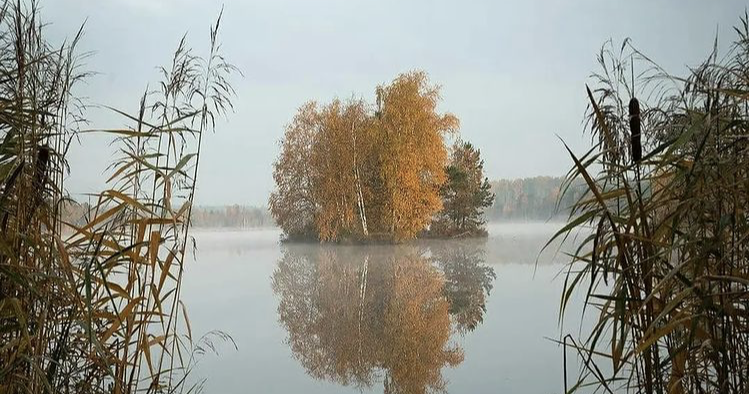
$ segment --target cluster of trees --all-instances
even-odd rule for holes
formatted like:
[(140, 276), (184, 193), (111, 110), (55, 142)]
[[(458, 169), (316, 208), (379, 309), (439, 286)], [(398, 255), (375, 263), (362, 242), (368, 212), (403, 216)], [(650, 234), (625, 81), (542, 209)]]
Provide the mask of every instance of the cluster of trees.
[(564, 181), (564, 177), (539, 176), (530, 178), (496, 180), (491, 182), (491, 190), (495, 196), (494, 204), (486, 212), (486, 217), (490, 220), (547, 220), (555, 218), (565, 218), (569, 215), (570, 209), (580, 198), (585, 192), (582, 182), (574, 182), (566, 193), (562, 193)]
[(445, 143), (446, 135), (458, 132), (459, 121), (454, 115), (438, 113), (437, 106), (440, 100), (439, 87), (431, 84), (425, 72), (415, 71), (400, 75), (389, 84), (376, 88), (376, 105), (370, 105), (362, 100), (352, 99), (345, 102), (337, 99), (326, 105), (309, 102), (302, 106), (286, 129), (279, 158), (274, 164), (274, 178), (277, 187), (270, 197), (270, 211), (289, 239), (306, 238), (333, 241), (350, 238), (368, 238), (398, 240), (413, 238), (426, 230), (443, 206), (444, 187), (448, 179), (448, 150)]
[(482, 250), (471, 248), (450, 248), (430, 250), (431, 258), (406, 248), (388, 249), (369, 247), (347, 248), (310, 248), (293, 245), (285, 250), (272, 277), (273, 288), (279, 299), (279, 320), (288, 333), (288, 343), (294, 356), (311, 376), (355, 387), (369, 391), (382, 377), (385, 393), (412, 393), (445, 392), (446, 382), (442, 375), (442, 368), (460, 364), (463, 360), (463, 350), (449, 340), (453, 334), (473, 331), (482, 322), (486, 304), (495, 276), (493, 269), (484, 264)]

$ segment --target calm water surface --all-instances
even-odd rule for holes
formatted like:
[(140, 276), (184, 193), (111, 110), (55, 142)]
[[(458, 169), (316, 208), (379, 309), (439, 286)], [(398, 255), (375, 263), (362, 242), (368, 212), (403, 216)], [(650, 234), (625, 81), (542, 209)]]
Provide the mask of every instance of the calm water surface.
[[(558, 309), (563, 279), (557, 276), (563, 269), (564, 255), (551, 253), (537, 254), (559, 224), (490, 225), (488, 239), (461, 241), (423, 241), (397, 246), (341, 246), (310, 244), (280, 245), (277, 230), (234, 232), (196, 230), (197, 259), (188, 266), (184, 284), (184, 300), (187, 304), (194, 337), (212, 330), (222, 330), (234, 337), (238, 350), (227, 344), (218, 344), (219, 355), (206, 355), (201, 361), (196, 374), (207, 377), (205, 388), (208, 393), (383, 393), (419, 393), (445, 390), (450, 393), (562, 393), (562, 350), (549, 338), (559, 338)], [(569, 318), (565, 331), (578, 332), (579, 320)]]

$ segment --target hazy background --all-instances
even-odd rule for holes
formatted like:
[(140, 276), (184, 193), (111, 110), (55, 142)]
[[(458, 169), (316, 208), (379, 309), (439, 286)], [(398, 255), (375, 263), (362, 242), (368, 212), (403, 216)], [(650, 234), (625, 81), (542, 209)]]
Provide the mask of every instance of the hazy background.
[[(443, 109), (454, 113), (462, 120), (461, 135), (482, 149), (489, 178), (507, 178), (563, 174), (571, 164), (555, 134), (579, 150), (588, 145), (580, 127), (586, 102), (584, 83), (596, 66), (595, 56), (604, 42), (611, 37), (617, 43), (630, 36), (637, 47), (672, 73), (699, 62), (710, 50), (717, 32), (722, 50), (734, 39), (732, 28), (747, 7), (744, 1), (521, 1), (286, 0), (258, 1), (226, 0), (222, 32), (223, 52), (246, 76), (235, 78), (235, 113), (205, 140), (196, 203), (206, 205), (235, 204), (264, 205), (273, 186), (271, 172), (284, 126), (304, 101), (356, 96), (372, 101), (375, 85), (391, 81), (398, 73), (417, 68), (427, 70), (433, 81), (443, 85)], [(95, 52), (85, 61), (85, 68), (99, 73), (77, 88), (90, 104), (103, 104), (134, 112), (148, 83), (153, 87), (158, 81), (157, 66), (167, 64), (182, 35), (187, 32), (189, 41), (199, 53), (206, 53), (209, 26), (222, 8), (219, 2), (192, 0), (49, 0), (42, 2), (43, 16), (54, 23), (47, 28), (55, 41), (72, 36), (87, 18), (81, 50)], [(103, 188), (104, 170), (113, 150), (106, 139), (87, 135), (71, 148), (70, 161), (74, 171), (67, 185), (74, 198)], [(92, 108), (87, 114), (94, 127), (122, 127), (123, 120), (109, 112)]]

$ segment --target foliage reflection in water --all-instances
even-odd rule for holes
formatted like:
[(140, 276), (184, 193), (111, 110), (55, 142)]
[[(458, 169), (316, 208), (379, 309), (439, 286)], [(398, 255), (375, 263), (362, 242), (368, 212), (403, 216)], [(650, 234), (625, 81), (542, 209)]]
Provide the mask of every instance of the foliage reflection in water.
[(484, 250), (476, 247), (434, 247), (324, 246), (310, 250), (297, 245), (288, 245), (285, 249), (272, 278), (273, 289), (279, 299), (278, 313), (280, 322), (288, 334), (287, 341), (294, 356), (311, 376), (349, 386), (368, 389), (381, 382), (385, 393), (420, 393), (446, 391), (446, 382), (442, 375), (442, 368), (458, 366), (464, 359), (463, 350), (451, 339), (456, 335), (464, 335), (480, 326), (486, 309), (486, 301), (496, 276), (492, 268), (484, 264)]

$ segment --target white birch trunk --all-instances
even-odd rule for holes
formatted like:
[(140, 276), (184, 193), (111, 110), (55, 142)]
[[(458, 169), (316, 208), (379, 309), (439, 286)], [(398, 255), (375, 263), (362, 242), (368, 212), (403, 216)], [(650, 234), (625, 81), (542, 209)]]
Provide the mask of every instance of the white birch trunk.
[(367, 222), (365, 205), (363, 197), (361, 182), (357, 158), (356, 135), (355, 130), (355, 126), (352, 122), (351, 130), (353, 145), (354, 176), (355, 178), (356, 188), (356, 192), (357, 204), (363, 232), (364, 236), (368, 236), (368, 229)]

